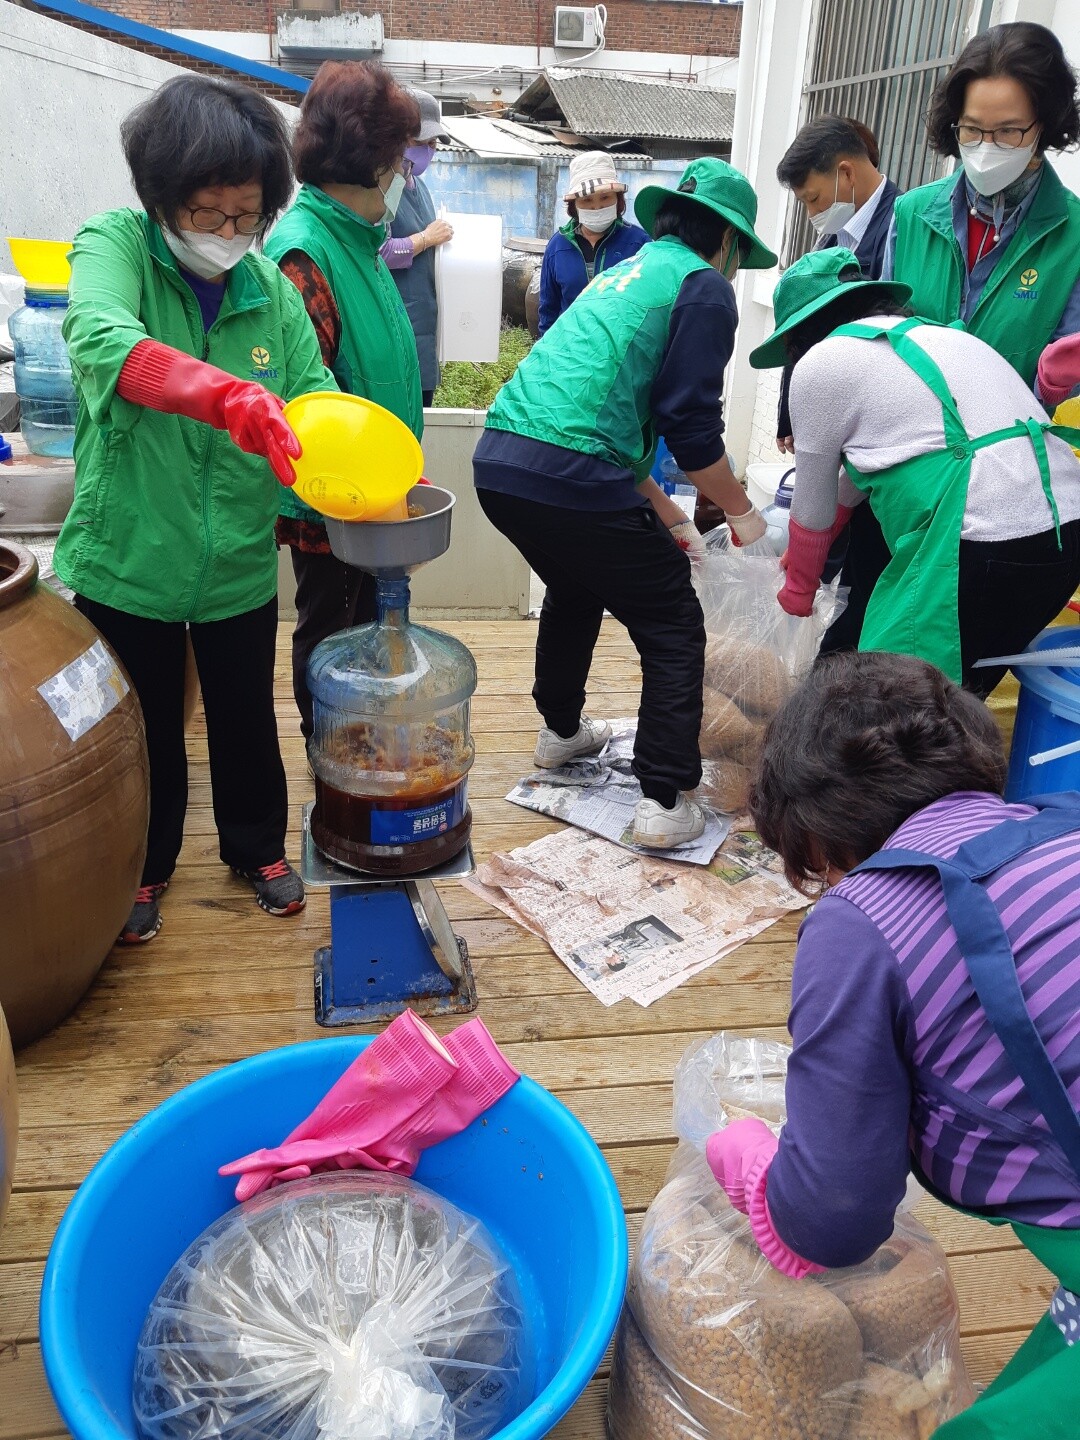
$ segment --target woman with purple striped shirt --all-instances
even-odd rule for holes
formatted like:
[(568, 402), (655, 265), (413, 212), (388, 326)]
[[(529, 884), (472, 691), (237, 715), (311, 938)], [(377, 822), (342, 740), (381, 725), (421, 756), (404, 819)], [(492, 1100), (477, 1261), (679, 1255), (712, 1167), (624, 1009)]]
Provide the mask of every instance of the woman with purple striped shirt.
[(792, 1277), (862, 1262), (890, 1235), (910, 1169), (938, 1199), (998, 1224), (1006, 1223), (1061, 1282), (1047, 1315), (976, 1406), (938, 1429), (935, 1440), (1066, 1436), (1077, 1428), (1069, 1409), (1080, 1390), (1080, 1205), (1080, 794), (1011, 805), (1002, 800), (1006, 763), (999, 732), (983, 704), (918, 658), (850, 651), (825, 658), (769, 727), (751, 806), (761, 838), (780, 854), (792, 883), (827, 887), (800, 930), (794, 966), (786, 1123), (778, 1139), (758, 1120), (738, 1120), (709, 1140), (709, 1163), (733, 1204), (746, 1213), (762, 1251), (775, 1267)]

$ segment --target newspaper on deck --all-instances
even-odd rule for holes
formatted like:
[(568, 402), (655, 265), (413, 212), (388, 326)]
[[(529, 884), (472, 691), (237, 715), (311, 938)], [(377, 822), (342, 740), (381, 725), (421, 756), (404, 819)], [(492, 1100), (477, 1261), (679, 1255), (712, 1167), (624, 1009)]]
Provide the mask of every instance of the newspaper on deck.
[(519, 781), (505, 798), (515, 804), (576, 826), (639, 854), (661, 856), (684, 863), (708, 866), (730, 830), (731, 820), (703, 806), (707, 816), (706, 829), (699, 838), (674, 850), (663, 851), (634, 845), (631, 838), (636, 805), (643, 795), (630, 767), (637, 724), (636, 719), (618, 719), (611, 722), (612, 736), (598, 757), (579, 760), (559, 769), (541, 770)]
[(626, 850), (580, 830), (566, 828), (507, 854), (497, 853), (461, 884), (550, 944), (565, 964), (605, 1006), (629, 998), (646, 1007), (786, 914), (809, 903), (785, 881), (778, 857), (762, 845), (753, 831), (734, 829), (708, 867), (691, 867)]

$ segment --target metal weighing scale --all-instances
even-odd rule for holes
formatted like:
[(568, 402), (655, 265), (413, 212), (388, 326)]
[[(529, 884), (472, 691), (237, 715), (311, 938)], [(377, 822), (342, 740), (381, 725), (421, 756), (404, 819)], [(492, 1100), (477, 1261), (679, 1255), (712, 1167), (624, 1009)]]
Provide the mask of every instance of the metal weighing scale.
[[(325, 856), (315, 845), (310, 825), (313, 802), (304, 808), (300, 870), (306, 887), (330, 889), (330, 944), (317, 950), (314, 959), (315, 1017), (325, 1027), (379, 1023), (409, 1008), (427, 1017), (471, 1012), (477, 1006), (477, 992), (465, 940), (455, 935), (434, 882), (462, 878), (476, 869), (471, 843), (447, 863), (411, 877), (386, 877), (350, 869)], [(436, 486), (416, 486), (409, 495), (410, 506), (423, 508), (423, 515), (399, 522), (361, 522), (325, 521), (329, 540), (336, 558), (379, 577), (404, 578), (448, 549), (454, 495)]]

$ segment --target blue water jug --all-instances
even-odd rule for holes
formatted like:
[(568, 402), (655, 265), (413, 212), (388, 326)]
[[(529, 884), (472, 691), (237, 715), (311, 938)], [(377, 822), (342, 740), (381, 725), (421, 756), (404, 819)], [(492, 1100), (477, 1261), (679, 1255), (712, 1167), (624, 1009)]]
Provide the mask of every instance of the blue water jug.
[(77, 405), (67, 348), (60, 329), (68, 306), (66, 292), (36, 291), (27, 287), (24, 306), (11, 315), (8, 326), (15, 352), (14, 380), (21, 411), (21, 429), (28, 448), (33, 454), (61, 458), (71, 458), (73, 451)]

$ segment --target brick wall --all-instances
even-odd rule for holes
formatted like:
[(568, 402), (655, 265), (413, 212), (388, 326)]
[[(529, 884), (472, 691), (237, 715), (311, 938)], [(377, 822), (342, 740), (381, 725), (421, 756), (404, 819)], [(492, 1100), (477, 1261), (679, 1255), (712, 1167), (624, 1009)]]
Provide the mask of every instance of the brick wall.
[[(380, 11), (389, 38), (533, 45), (551, 46), (555, 0), (341, 0), (342, 10)], [(702, 4), (689, 0), (607, 0), (606, 40), (608, 49), (703, 55), (737, 55), (742, 11), (739, 5)], [(274, 0), (106, 0), (96, 0), (104, 8), (145, 23), (166, 28), (268, 32), (278, 11), (291, 8)]]

